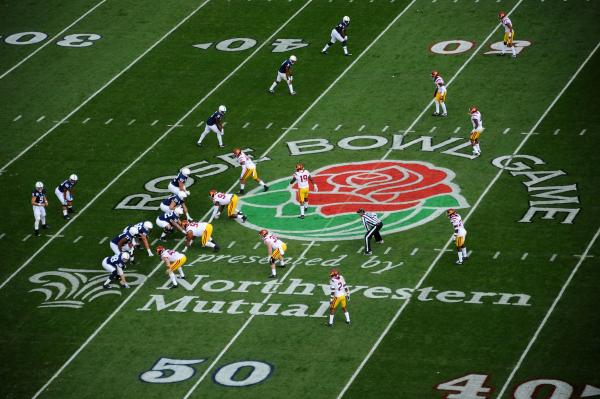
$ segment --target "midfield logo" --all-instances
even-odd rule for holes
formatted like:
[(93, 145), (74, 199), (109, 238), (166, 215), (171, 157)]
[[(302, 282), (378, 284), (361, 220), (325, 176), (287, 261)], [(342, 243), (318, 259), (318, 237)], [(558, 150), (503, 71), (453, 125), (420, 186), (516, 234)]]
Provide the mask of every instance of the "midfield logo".
[[(45, 299), (43, 303), (37, 307), (43, 308), (52, 307), (80, 308), (86, 303), (91, 302), (100, 297), (107, 295), (121, 295), (119, 288), (103, 289), (102, 285), (107, 276), (108, 272), (82, 269), (74, 269), (60, 268), (55, 271), (49, 271), (36, 274), (30, 277), (29, 281), (36, 284), (41, 284), (43, 288), (34, 288), (28, 292), (40, 292), (45, 295)], [(146, 278), (143, 274), (131, 273), (136, 270), (131, 270), (127, 275), (127, 279), (130, 286), (140, 285)], [(113, 283), (113, 288), (117, 285)]]
[(252, 217), (244, 226), (257, 230), (264, 228), (282, 237), (303, 240), (332, 241), (362, 238), (365, 230), (355, 210), (362, 208), (369, 212), (376, 212), (384, 223), (385, 234), (407, 230), (426, 223), (441, 215), (448, 208), (464, 208), (469, 206), (461, 194), (459, 187), (452, 182), (455, 176), (451, 170), (435, 166), (427, 162), (411, 161), (368, 161), (330, 165), (311, 172), (320, 192), (311, 192), (309, 196), (309, 207), (305, 220), (298, 220), (299, 208), (296, 190), (289, 184), (290, 178), (286, 177), (269, 183), (270, 190), (264, 193), (259, 186), (240, 199), (241, 210)]

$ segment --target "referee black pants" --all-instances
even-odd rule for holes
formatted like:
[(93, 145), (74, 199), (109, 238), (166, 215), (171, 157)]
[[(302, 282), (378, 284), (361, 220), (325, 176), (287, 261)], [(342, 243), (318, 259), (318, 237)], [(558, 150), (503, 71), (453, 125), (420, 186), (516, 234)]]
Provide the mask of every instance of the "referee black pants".
[(370, 244), (371, 237), (375, 237), (375, 241), (377, 242), (381, 242), (382, 238), (379, 232), (382, 227), (383, 227), (383, 223), (381, 221), (380, 223), (376, 225), (366, 232), (364, 239), (365, 243), (365, 252), (371, 252), (371, 242)]

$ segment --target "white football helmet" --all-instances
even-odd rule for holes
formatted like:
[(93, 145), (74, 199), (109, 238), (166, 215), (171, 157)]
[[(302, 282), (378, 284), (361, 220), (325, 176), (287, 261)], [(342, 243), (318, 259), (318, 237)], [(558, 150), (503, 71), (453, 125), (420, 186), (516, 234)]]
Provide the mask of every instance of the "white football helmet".
[(189, 168), (185, 167), (184, 167), (179, 171), (186, 177), (187, 177), (191, 174), (191, 170)]
[(348, 23), (350, 23), (350, 17), (348, 16), (344, 16), (343, 18), (343, 22)]
[(218, 112), (225, 113), (227, 111), (226, 107), (224, 105), (220, 105), (218, 109), (220, 111)]
[(149, 231), (150, 230), (153, 228), (153, 224), (149, 221), (145, 221), (143, 224), (143, 227), (147, 230)]
[(174, 211), (175, 215), (179, 216), (183, 215), (184, 212), (183, 209), (179, 206), (174, 209)]
[(295, 63), (297, 61), (297, 57), (295, 55), (291, 55), (289, 59), (292, 63)]
[(120, 255), (122, 261), (125, 262), (129, 261), (130, 257), (130, 254), (127, 252), (122, 252)]
[(186, 192), (180, 191), (179, 191), (177, 195), (178, 196), (180, 200), (185, 200), (187, 198), (188, 194)]
[(130, 226), (129, 233), (130, 235), (134, 236), (138, 234), (139, 234), (139, 230), (136, 226), (132, 226), (131, 228)]
[(35, 188), (38, 189), (43, 189), (44, 187), (43, 183), (40, 181), (39, 181), (35, 183)]
[(79, 179), (78, 178), (76, 174), (71, 174), (69, 178), (71, 180), (75, 182)]

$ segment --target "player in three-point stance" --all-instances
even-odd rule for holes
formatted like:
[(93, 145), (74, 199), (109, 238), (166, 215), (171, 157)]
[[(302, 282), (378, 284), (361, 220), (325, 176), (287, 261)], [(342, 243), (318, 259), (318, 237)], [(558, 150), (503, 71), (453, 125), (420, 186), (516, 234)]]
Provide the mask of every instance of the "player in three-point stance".
[(205, 129), (196, 144), (200, 147), (203, 140), (207, 134), (211, 131), (216, 132), (218, 142), (220, 148), (224, 147), (222, 139), (224, 135), (224, 129), (222, 119), (226, 111), (226, 107), (222, 104), (206, 121), (205, 125)]
[[(438, 71), (433, 70), (431, 74), (434, 82), (435, 87), (434, 96), (434, 101), (436, 109), (432, 116), (438, 116), (447, 117), (447, 111), (445, 102), (446, 98), (447, 92), (443, 78), (439, 75)], [(440, 105), (442, 109), (442, 113), (440, 115)]]
[(269, 234), (267, 230), (263, 229), (258, 232), (267, 248), (269, 260), (271, 271), (269, 278), (276, 278), (276, 262), (279, 261), (279, 267), (285, 267), (284, 255), (287, 250), (287, 245), (273, 234)]
[(238, 220), (244, 223), (248, 218), (240, 211), (236, 208), (238, 199), (238, 197), (236, 194), (226, 193), (222, 193), (212, 188), (209, 192), (209, 197), (214, 204), (213, 213), (213, 219), (218, 219), (221, 213), (227, 205), (227, 214), (229, 218)]
[(476, 106), (474, 106), (469, 109), (469, 113), (473, 127), (470, 136), (470, 142), (472, 146), (473, 150), (473, 154), (476, 158), (481, 155), (481, 152), (479, 142), (479, 138), (484, 129), (483, 127), (481, 114)]
[(203, 248), (204, 247), (212, 248), (214, 252), (218, 252), (220, 248), (216, 242), (212, 239), (213, 228), (212, 224), (208, 223), (200, 222), (189, 222), (185, 227), (186, 237), (185, 246), (182, 252), (186, 252), (188, 248), (192, 245), (194, 238), (199, 238), (199, 242)]
[(330, 287), (331, 291), (329, 320), (326, 325), (329, 327), (333, 326), (334, 316), (335, 311), (338, 305), (341, 305), (345, 318), (346, 324), (350, 324), (350, 316), (346, 306), (350, 298), (350, 292), (347, 286), (344, 277), (335, 269), (330, 270)]
[(300, 213), (299, 218), (303, 220), (305, 216), (305, 212), (308, 207), (309, 185), (309, 181), (313, 184), (315, 192), (318, 192), (318, 187), (310, 174), (310, 172), (304, 169), (304, 165), (301, 163), (296, 164), (296, 169), (290, 183), (292, 185), (297, 182), (298, 189), (297, 194), (300, 205)]
[(103, 289), (109, 289), (112, 280), (119, 280), (119, 283), (122, 288), (130, 288), (126, 280), (123, 270), (125, 269), (126, 265), (130, 258), (129, 252), (121, 252), (123, 253), (112, 255), (114, 256), (103, 258), (102, 265), (105, 270), (110, 273), (107, 279), (103, 284)]
[[(137, 230), (137, 234), (134, 235), (131, 243), (132, 247), (132, 251), (130, 253), (132, 261), (133, 259), (133, 253), (134, 249), (140, 245), (140, 241), (144, 246), (147, 251), (149, 257), (155, 256), (150, 248), (150, 245), (148, 239), (149, 234), (153, 227), (153, 224), (149, 221), (144, 221), (133, 225), (129, 225), (124, 228), (123, 233), (129, 232), (134, 226)], [(135, 232), (135, 230), (132, 231)]]
[(178, 195), (181, 191), (188, 195), (191, 193), (187, 189), (185, 184), (187, 180), (191, 173), (190, 169), (186, 167), (182, 167), (179, 172), (177, 176), (170, 181), (168, 187), (169, 191), (175, 195)]
[(157, 254), (161, 257), (167, 269), (166, 274), (168, 274), (171, 282), (167, 288), (178, 288), (178, 283), (175, 274), (172, 272), (178, 271), (178, 278), (186, 279), (183, 270), (183, 266), (187, 260), (186, 256), (174, 250), (166, 249), (162, 246), (158, 246), (156, 249)]
[(192, 219), (190, 215), (186, 203), (184, 202), (188, 196), (187, 192), (181, 191), (180, 190), (178, 194), (174, 194), (170, 196), (163, 200), (159, 206), (160, 210), (165, 213), (172, 211), (174, 211), (177, 207), (181, 208), (184, 212), (188, 220)]
[(456, 246), (458, 258), (455, 264), (461, 264), (468, 259), (466, 246), (465, 245), (465, 241), (467, 232), (463, 225), (462, 218), (458, 215), (454, 209), (448, 209), (446, 213), (451, 222), (454, 229), (453, 239), (454, 239)]
[(167, 234), (173, 233), (176, 229), (180, 231), (185, 235), (186, 234), (184, 229), (187, 222), (186, 220), (181, 220), (180, 217), (183, 213), (183, 210), (180, 208), (175, 208), (174, 210), (163, 214), (157, 217), (156, 222), (157, 226), (163, 229), (163, 231), (159, 239), (165, 242)]
[(341, 22), (331, 30), (331, 37), (330, 41), (326, 44), (322, 50), (322, 54), (327, 54), (327, 50), (337, 41), (341, 43), (345, 56), (349, 56), (353, 54), (348, 52), (347, 45), (347, 41), (348, 39), (347, 34), (347, 30), (350, 22), (350, 18), (348, 16), (344, 16)]
[(42, 229), (47, 229), (48, 227), (46, 223), (46, 207), (48, 206), (48, 202), (46, 194), (46, 191), (42, 182), (39, 181), (35, 183), (35, 188), (32, 192), (31, 204), (33, 209), (34, 219), (34, 230), (35, 236), (40, 236), (39, 227), (41, 221)]
[(69, 213), (76, 213), (72, 206), (73, 198), (73, 188), (76, 184), (78, 180), (77, 174), (71, 174), (69, 178), (58, 185), (55, 189), (55, 194), (58, 198), (59, 202), (62, 206), (63, 218), (69, 220), (70, 218)]
[(365, 245), (364, 255), (371, 255), (372, 253), (370, 241), (371, 237), (375, 237), (375, 242), (381, 244), (384, 242), (379, 232), (383, 226), (383, 222), (379, 219), (375, 213), (371, 212), (366, 212), (363, 208), (357, 209), (357, 213), (361, 216), (361, 219), (366, 230), (367, 231), (364, 237)]
[(514, 42), (515, 32), (511, 21), (504, 11), (500, 11), (498, 15), (501, 22), (504, 27), (505, 31), (503, 39), (503, 47), (499, 56), (504, 56), (507, 47), (511, 49), (513, 59), (517, 57), (516, 50), (514, 46)]
[(257, 169), (255, 163), (239, 148), (233, 148), (233, 154), (238, 162), (242, 168), (242, 171), (240, 177), (240, 189), (238, 194), (243, 195), (245, 192), (245, 184), (248, 178), (252, 177), (253, 180), (260, 184), (265, 192), (270, 188), (258, 177)]
[(289, 90), (291, 95), (295, 95), (296, 93), (293, 88), (292, 80), (293, 81), (292, 67), (297, 61), (297, 56), (292, 55), (282, 63), (279, 68), (275, 80), (267, 91), (273, 95), (276, 85), (283, 80), (287, 82)]
[(134, 247), (134, 237), (140, 232), (136, 226), (132, 226), (127, 228), (122, 232), (110, 241), (110, 247), (114, 254), (118, 255), (124, 252), (127, 252), (129, 256), (128, 260), (134, 261), (133, 255)]

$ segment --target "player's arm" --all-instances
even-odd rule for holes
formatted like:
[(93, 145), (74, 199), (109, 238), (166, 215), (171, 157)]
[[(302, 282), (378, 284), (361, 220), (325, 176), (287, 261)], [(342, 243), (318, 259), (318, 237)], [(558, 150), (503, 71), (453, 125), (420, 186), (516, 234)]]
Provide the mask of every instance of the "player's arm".
[(122, 251), (122, 247), (126, 244), (128, 240), (127, 237), (122, 237), (117, 244), (120, 251)]
[(312, 183), (314, 187), (314, 191), (317, 192), (318, 192), (318, 187), (311, 175), (309, 175), (308, 178), (310, 182), (311, 183)]
[(219, 131), (223, 132), (223, 125), (220, 119), (217, 119), (216, 122), (217, 128), (218, 126)]
[(171, 224), (175, 227), (181, 232), (185, 235), (186, 233), (182, 226), (181, 226), (180, 222), (175, 220), (171, 220)]
[(184, 248), (184, 252), (187, 248), (187, 247), (191, 246), (193, 238), (193, 234), (192, 231), (187, 230), (186, 235), (185, 240), (186, 238), (185, 244), (186, 248)]
[(220, 215), (220, 208), (219, 204), (215, 201), (214, 200), (213, 214), (213, 218), (217, 219)]
[(290, 65), (286, 66), (286, 78), (289, 83), (292, 79), (292, 74), (290, 66), (288, 66)]
[(123, 270), (120, 266), (117, 266), (117, 274), (119, 275), (120, 279), (120, 285), (125, 288), (130, 288), (130, 287), (127, 282)]
[(187, 192), (184, 181), (180, 180), (178, 180), (178, 184), (179, 190), (184, 191), (186, 191)]
[(140, 237), (146, 250), (147, 250), (148, 256), (150, 257), (154, 256), (150, 248), (150, 247), (147, 236), (146, 234), (141, 234)]
[(270, 259), (272, 256), (272, 248), (271, 244), (267, 243), (266, 246), (267, 246), (268, 256)]
[(291, 180), (290, 183), (290, 185), (293, 185), (297, 180), (295, 175), (294, 175)]
[(36, 202), (36, 197), (32, 195), (31, 202), (32, 205), (34, 206), (38, 206), (38, 204)]

